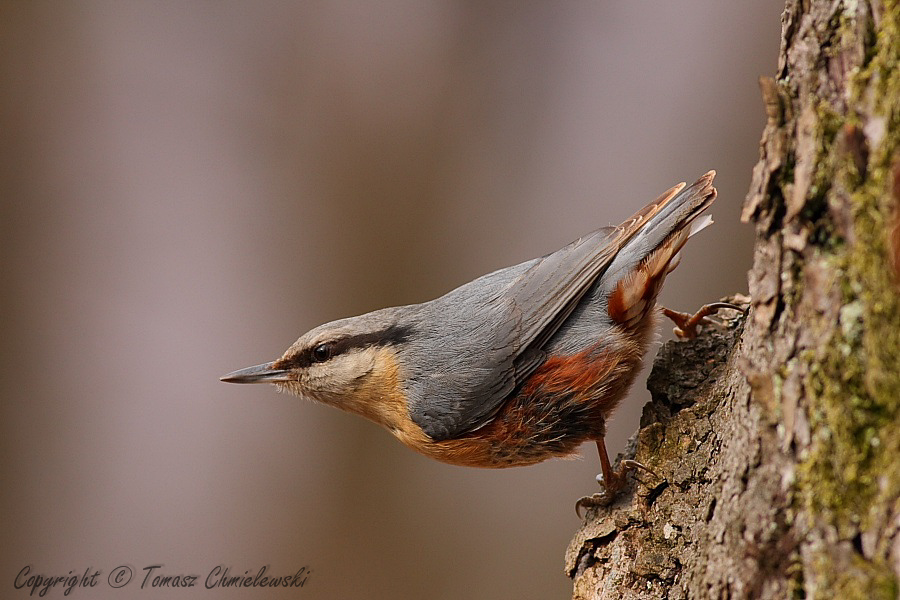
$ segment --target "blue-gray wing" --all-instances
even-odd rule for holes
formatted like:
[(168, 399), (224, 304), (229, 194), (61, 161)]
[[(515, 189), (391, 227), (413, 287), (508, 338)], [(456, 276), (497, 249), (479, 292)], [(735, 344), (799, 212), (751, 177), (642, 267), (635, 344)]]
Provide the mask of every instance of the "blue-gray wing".
[[(431, 327), (420, 339), (430, 342), (416, 348), (417, 367), (408, 380), (411, 403), (411, 417), (432, 439), (441, 440), (455, 437), (484, 425), (516, 387), (546, 358), (541, 348), (571, 313), (579, 301), (608, 265), (619, 246), (624, 232), (623, 228), (603, 228), (550, 255), (492, 273), (467, 284), (430, 303), (419, 325), (419, 329)], [(442, 341), (455, 340), (450, 346), (442, 346)]]
[[(654, 218), (685, 186), (681, 184), (669, 190), (618, 227), (602, 228), (549, 255), (486, 275), (422, 306), (421, 332), (416, 346), (409, 349), (415, 353), (415, 370), (408, 375), (411, 418), (435, 441), (459, 436), (485, 425), (509, 396), (546, 359), (542, 348), (565, 321), (629, 239), (652, 221), (656, 227)], [(711, 189), (712, 172), (686, 190), (674, 204), (685, 202), (698, 203)]]

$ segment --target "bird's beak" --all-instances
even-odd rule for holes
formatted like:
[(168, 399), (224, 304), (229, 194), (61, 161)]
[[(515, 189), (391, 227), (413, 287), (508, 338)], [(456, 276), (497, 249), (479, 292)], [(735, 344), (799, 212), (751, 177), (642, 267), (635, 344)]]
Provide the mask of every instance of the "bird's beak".
[(220, 380), (224, 382), (235, 383), (279, 383), (292, 381), (289, 370), (285, 370), (273, 369), (274, 362), (267, 363), (238, 370), (221, 377)]

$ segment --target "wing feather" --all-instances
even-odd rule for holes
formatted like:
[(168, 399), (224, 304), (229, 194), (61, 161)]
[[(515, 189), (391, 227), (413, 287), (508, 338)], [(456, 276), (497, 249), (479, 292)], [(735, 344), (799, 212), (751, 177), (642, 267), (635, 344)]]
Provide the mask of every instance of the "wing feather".
[(459, 315), (459, 322), (448, 324), (452, 331), (436, 328), (431, 340), (463, 339), (465, 348), (416, 347), (417, 357), (426, 356), (410, 379), (410, 416), (432, 439), (441, 440), (456, 437), (484, 425), (510, 395), (546, 358), (542, 348), (571, 314), (580, 301), (609, 266), (624, 245), (685, 188), (682, 182), (672, 188), (617, 227), (604, 227), (546, 256), (483, 276), (430, 303), (423, 322), (446, 323), (449, 315)]

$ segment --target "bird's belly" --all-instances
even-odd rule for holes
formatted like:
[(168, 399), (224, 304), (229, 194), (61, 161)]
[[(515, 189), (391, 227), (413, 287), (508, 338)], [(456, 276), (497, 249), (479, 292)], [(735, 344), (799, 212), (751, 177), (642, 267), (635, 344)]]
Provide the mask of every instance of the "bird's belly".
[(576, 452), (583, 442), (603, 439), (606, 420), (631, 383), (640, 365), (640, 353), (605, 352), (596, 347), (571, 355), (549, 357), (485, 425), (458, 438), (429, 443), (415, 449), (441, 461), (460, 465), (497, 468), (533, 464), (552, 457), (566, 456)]

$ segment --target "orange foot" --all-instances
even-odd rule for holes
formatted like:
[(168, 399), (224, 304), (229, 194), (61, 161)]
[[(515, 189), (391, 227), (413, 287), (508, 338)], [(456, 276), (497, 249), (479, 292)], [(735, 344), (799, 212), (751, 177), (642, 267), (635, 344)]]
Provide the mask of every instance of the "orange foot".
[(694, 314), (675, 311), (661, 306), (662, 313), (675, 323), (674, 333), (679, 337), (683, 339), (694, 339), (698, 334), (697, 327), (703, 325), (712, 325), (721, 327), (722, 323), (716, 320), (710, 319), (709, 316), (717, 314), (720, 309), (729, 309), (743, 312), (744, 308), (734, 304), (723, 302), (714, 302), (703, 306)]
[(657, 477), (656, 473), (637, 461), (627, 459), (621, 461), (618, 470), (612, 470), (605, 446), (605, 441), (601, 439), (596, 441), (601, 465), (601, 473), (597, 475), (597, 482), (605, 489), (601, 492), (580, 498), (575, 505), (576, 513), (581, 519), (581, 510), (602, 506), (607, 506), (612, 503), (619, 491), (625, 486), (627, 473), (639, 468)]

